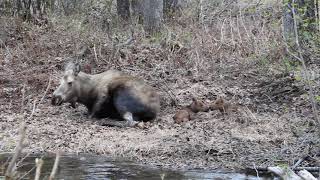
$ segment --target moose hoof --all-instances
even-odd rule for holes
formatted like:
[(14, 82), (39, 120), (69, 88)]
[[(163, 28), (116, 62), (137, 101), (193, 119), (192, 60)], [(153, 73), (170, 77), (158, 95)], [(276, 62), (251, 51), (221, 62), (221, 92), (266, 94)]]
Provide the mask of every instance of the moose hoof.
[(133, 127), (137, 125), (139, 123), (135, 121), (127, 121), (126, 124), (127, 127)]
[(144, 122), (140, 122), (136, 124), (137, 127), (141, 129), (146, 129), (147, 128)]

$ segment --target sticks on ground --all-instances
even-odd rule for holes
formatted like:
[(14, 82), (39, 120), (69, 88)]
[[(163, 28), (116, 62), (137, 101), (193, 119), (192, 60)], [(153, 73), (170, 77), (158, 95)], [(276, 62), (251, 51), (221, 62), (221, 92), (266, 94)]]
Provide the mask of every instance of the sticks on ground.
[[(297, 168), (292, 168), (292, 170), (297, 171), (306, 170), (312, 172), (318, 172), (320, 171), (320, 167), (295, 167)], [(261, 171), (268, 171), (268, 168), (266, 167), (256, 167), (254, 168), (249, 168), (249, 169)]]
[(25, 97), (25, 86), (26, 86), (24, 83), (22, 90), (21, 89), (22, 95), (21, 108), (21, 113), (23, 110)]
[(297, 180), (301, 180), (305, 179), (310, 180), (317, 180), (311, 173), (306, 170), (305, 169), (298, 172), (298, 174), (297, 175), (294, 171), (289, 168), (282, 168), (278, 166), (274, 167), (267, 167), (268, 171), (272, 172), (284, 179)]
[[(284, 179), (297, 180), (307, 179), (310, 180), (316, 180), (316, 178), (309, 172), (313, 172), (315, 173), (319, 172), (320, 168), (320, 167), (298, 167), (294, 168), (284, 167), (274, 166), (276, 167), (253, 167), (249, 168), (249, 171), (256, 172), (271, 172), (275, 174)], [(293, 171), (298, 171), (298, 173), (297, 174)]]
[(50, 88), (52, 80), (51, 76), (50, 75), (48, 85), (39, 103), (40, 105), (42, 103), (45, 98), (46, 95)]

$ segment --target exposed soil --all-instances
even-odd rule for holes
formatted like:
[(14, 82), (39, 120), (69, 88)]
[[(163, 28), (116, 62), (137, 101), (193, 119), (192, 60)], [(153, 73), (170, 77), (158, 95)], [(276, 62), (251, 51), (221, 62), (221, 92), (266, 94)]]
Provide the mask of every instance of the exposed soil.
[[(53, 152), (60, 150), (67, 152), (106, 154), (115, 157), (126, 157), (143, 163), (178, 168), (241, 169), (245, 167), (274, 165), (282, 163), (291, 165), (302, 156), (309, 155), (303, 166), (320, 166), (319, 156), (320, 140), (303, 84), (278, 69), (280, 62), (272, 62), (267, 66), (261, 67), (257, 61), (251, 60), (241, 61), (235, 55), (225, 59), (213, 51), (216, 47), (201, 47), (185, 46), (177, 52), (169, 48), (147, 43), (138, 34), (134, 43), (120, 49), (118, 55), (111, 54), (114, 50), (111, 43), (97, 45), (98, 39), (105, 43), (107, 38), (96, 34), (84, 35), (55, 24), (43, 27), (33, 26), (20, 22), (7, 23), (11, 20), (1, 20), (5, 27), (5, 45), (0, 46), (0, 151), (13, 151), (21, 122), (28, 119), (36, 101), (36, 107), (32, 118), (27, 121), (27, 136), (25, 152)], [(112, 68), (116, 68), (144, 79), (158, 90), (162, 98), (161, 111), (157, 119), (145, 129), (108, 127), (100, 125), (99, 120), (87, 119), (85, 107), (80, 105), (74, 109), (67, 104), (57, 108), (50, 104), (51, 94), (58, 85), (63, 65), (68, 59), (78, 53), (85, 58), (83, 65), (91, 64), (93, 74)], [(239, 111), (223, 115), (219, 111), (201, 112), (195, 115), (192, 121), (175, 125), (172, 117), (178, 108), (191, 102), (191, 94), (207, 102), (211, 102), (221, 95), (230, 101), (239, 105)], [(53, 78), (46, 96), (45, 91), (48, 85), (49, 78)], [(45, 95), (43, 102), (39, 100)], [(197, 57), (197, 50), (201, 55)], [(228, 51), (227, 47), (223, 50)]]

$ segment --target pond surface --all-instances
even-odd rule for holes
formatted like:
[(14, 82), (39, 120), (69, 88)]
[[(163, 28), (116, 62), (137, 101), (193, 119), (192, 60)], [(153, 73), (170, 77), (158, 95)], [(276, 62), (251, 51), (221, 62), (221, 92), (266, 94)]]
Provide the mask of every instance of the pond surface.
[[(274, 179), (265, 177), (261, 178), (249, 175), (238, 173), (196, 170), (183, 170), (185, 171), (178, 170), (174, 171), (174, 170), (163, 169), (141, 165), (128, 161), (113, 160), (104, 156), (82, 154), (80, 155), (65, 155), (61, 156), (56, 179), (73, 180), (83, 180), (87, 179), (94, 180), (99, 180), (103, 179), (110, 180), (159, 180), (163, 179), (166, 180), (178, 180), (182, 179), (199, 180), (239, 180), (259, 180)], [(38, 158), (42, 156), (28, 155), (19, 166), (20, 166), (18, 170), (21, 177), (35, 167), (35, 158)], [(41, 172), (41, 179), (46, 179), (50, 174), (55, 158), (54, 156), (43, 156), (44, 163)], [(8, 160), (10, 156), (9, 154), (0, 154), (0, 166)], [(34, 170), (27, 175), (22, 179), (33, 179), (34, 175)], [(0, 180), (2, 179), (0, 174)]]

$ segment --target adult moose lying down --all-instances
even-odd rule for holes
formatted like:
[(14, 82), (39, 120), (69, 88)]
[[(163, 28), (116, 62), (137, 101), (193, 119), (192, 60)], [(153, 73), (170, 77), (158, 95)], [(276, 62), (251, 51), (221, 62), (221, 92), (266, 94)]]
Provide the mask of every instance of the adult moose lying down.
[[(148, 121), (155, 118), (160, 108), (159, 96), (151, 87), (139, 79), (125, 74), (116, 70), (109, 70), (100, 74), (90, 75), (80, 71), (80, 66), (78, 63), (70, 62), (65, 66), (65, 70), (59, 86), (53, 93), (52, 102), (53, 105), (60, 105), (66, 102), (68, 102), (75, 107), (75, 103), (78, 102), (85, 105), (88, 110), (89, 118), (95, 117), (100, 118), (107, 117), (125, 120), (124, 126), (133, 126), (137, 124), (137, 121)], [(111, 120), (108, 122), (116, 122)]]

